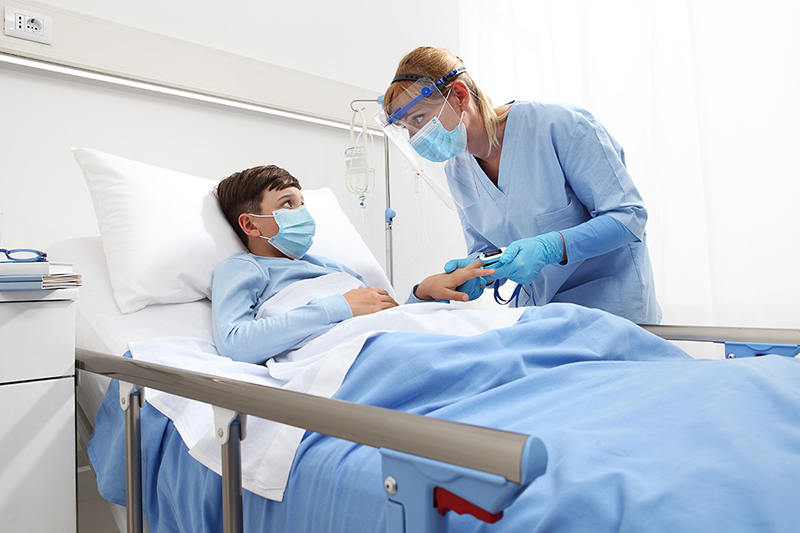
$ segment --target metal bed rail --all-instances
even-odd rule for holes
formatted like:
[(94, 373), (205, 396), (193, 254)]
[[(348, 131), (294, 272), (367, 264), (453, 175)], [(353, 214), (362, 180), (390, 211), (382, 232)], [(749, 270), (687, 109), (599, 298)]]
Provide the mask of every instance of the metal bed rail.
[(724, 344), (725, 358), (732, 359), (738, 357), (748, 357), (769, 354), (788, 356), (796, 356), (800, 351), (800, 329), (759, 328), (700, 326), (656, 325), (641, 325), (641, 327), (654, 334), (670, 341), (684, 341), (707, 342)]
[(800, 344), (800, 329), (758, 328), (732, 327), (698, 326), (663, 325), (641, 325), (641, 327), (654, 334), (668, 340), (708, 342), (720, 343), (735, 342), (774, 344)]
[(503, 477), (511, 483), (531, 482), (531, 455), (537, 455), (528, 439), (541, 442), (527, 435), (492, 429), (268, 387), (82, 349), (75, 349), (76, 368), (120, 380), (120, 403), (126, 411), (126, 452), (131, 451), (131, 457), (126, 457), (128, 532), (142, 532), (142, 509), (139, 430), (139, 409), (143, 404), (144, 386), (209, 404), (232, 413), (227, 427), (220, 427), (219, 416), (215, 416), (215, 430), (220, 438), (223, 433), (231, 436), (223, 444), (223, 520), (226, 531), (242, 531), (240, 446), (238, 441), (246, 429), (239, 427), (238, 414), (255, 416), (377, 448), (388, 448), (400, 452)]

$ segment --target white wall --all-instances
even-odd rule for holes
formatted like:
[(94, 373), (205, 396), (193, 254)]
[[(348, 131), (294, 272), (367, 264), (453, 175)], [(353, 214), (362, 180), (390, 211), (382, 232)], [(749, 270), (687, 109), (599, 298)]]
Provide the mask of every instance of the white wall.
[(134, 2), (110, 2), (106, 0), (51, 0), (46, 4), (244, 56), (381, 92), (385, 90), (401, 57), (416, 46), (430, 44), (458, 49), (458, 0), (439, 0), (435, 1), (407, 0), (401, 4), (366, 0), (351, 0), (332, 2), (319, 0), (290, 2), (243, 0), (220, 2), (208, 0), (138, 0)]
[(647, 235), (659, 302), (664, 312), (664, 324), (678, 324), (797, 328), (800, 323), (800, 279), (795, 273), (800, 262), (797, 208), (800, 203), (800, 169), (796, 155), (800, 141), (800, 40), (796, 28), (800, 19), (800, 3), (795, 0), (769, 0), (757, 6), (747, 2), (628, 0), (589, 2), (582, 0), (511, 0), (489, 3), (478, 0), (460, 0), (462, 55), (479, 83), (499, 103), (511, 99), (561, 102), (580, 105), (593, 113), (625, 148), (627, 165), (648, 209)]
[[(0, 131), (0, 212), (5, 213), (0, 245), (7, 247), (30, 247), (42, 249), (65, 238), (98, 234), (92, 204), (82, 176), (70, 153), (71, 146), (84, 146), (203, 177), (219, 179), (241, 169), (260, 164), (277, 164), (290, 170), (308, 188), (330, 186), (379, 261), (384, 263), (383, 182), (383, 157), (376, 158), (377, 185), (363, 214), (343, 185), (343, 153), (349, 142), (347, 131), (311, 125), (240, 110), (58, 75), (0, 63), (0, 100), (5, 104)], [(434, 34), (442, 45), (455, 47), (457, 41), (457, 18), (450, 24), (434, 19), (411, 26), (416, 30), (404, 33), (406, 42), (374, 38), (381, 32), (371, 31), (374, 40), (368, 44), (372, 65), (356, 53), (355, 45), (341, 39), (345, 28), (349, 28), (360, 3), (326, 12), (326, 24), (308, 32), (304, 6), (286, 7), (269, 30), (269, 40), (259, 58), (315, 74), (336, 73), (340, 64), (346, 72), (367, 73), (372, 89), (382, 90), (402, 53)], [(393, 208), (398, 212), (394, 227), (395, 259), (395, 287), (402, 300), (416, 281), (440, 268), (445, 260), (465, 253), (457, 216), (433, 200), (425, 208), (423, 195), (415, 195), (403, 181), (404, 169), (394, 156)], [(193, 27), (203, 36), (213, 22), (204, 16), (211, 11), (194, 2), (179, 2), (195, 11), (176, 26)], [(394, 9), (377, 5), (359, 22), (372, 29), (395, 16)], [(435, 245), (419, 248), (418, 228), (436, 228)], [(163, 12), (163, 3), (140, 4), (136, 13), (150, 12), (154, 16)], [(119, 4), (113, 16), (124, 21), (128, 7)], [(78, 10), (80, 2), (53, 2), (60, 7)], [(86, 2), (87, 7), (112, 7), (100, 2)], [(422, 2), (411, 2), (410, 6), (422, 9)], [(256, 4), (242, 8), (267, 9)], [(378, 113), (376, 105), (367, 113)], [(380, 56), (386, 59), (376, 66)]]
[[(510, 17), (507, 3), (491, 7), (464, 0), (437, 2), (407, 1), (402, 6), (353, 0), (343, 3), (225, 2), (225, 19), (246, 24), (219, 24), (218, 6), (203, 0), (108, 2), (100, 0), (58, 0), (39, 5), (67, 9), (380, 92), (391, 77), (399, 57), (419, 44), (443, 45), (461, 54), (481, 83), (499, 102), (511, 98), (548, 99), (584, 104), (622, 141), (651, 214), (648, 229), (659, 295), (668, 323), (796, 327), (799, 284), (793, 276), (774, 274), (798, 263), (797, 217), (798, 166), (790, 164), (800, 121), (776, 117), (797, 117), (797, 83), (796, 48), (781, 46), (791, 31), (773, 31), (776, 26), (790, 28), (798, 9), (775, 22), (774, 8), (749, 18), (748, 39), (739, 39), (740, 28), (709, 3), (695, 2), (678, 6), (694, 24), (669, 19), (670, 9), (657, 2), (615, 2), (603, 8), (579, 2), (546, 2), (546, 15)], [(65, 237), (97, 233), (88, 193), (68, 150), (71, 145), (87, 146), (190, 173), (218, 178), (245, 166), (269, 162), (286, 166), (308, 186), (330, 185), (378, 259), (384, 261), (382, 158), (376, 160), (378, 183), (363, 214), (342, 186), (342, 153), (347, 144), (346, 132), (210, 105), (36, 73), (0, 64), (0, 97), (4, 103), (0, 135), (0, 212), (6, 213), (1, 245), (44, 247)], [(435, 197), (414, 193), (394, 152), (392, 197), (395, 210), (395, 284), (402, 298), (413, 283), (465, 251), (455, 214), (444, 209)], [(743, 131), (742, 143), (721, 144), (708, 125), (732, 124), (731, 130)], [(627, 18), (612, 15), (609, 27), (578, 8), (589, 10), (622, 9)], [(757, 147), (763, 158), (749, 154), (746, 171), (731, 154), (743, 154), (738, 146)], [(503, 91), (509, 80), (529, 80), (536, 91)], [(637, 84), (621, 83), (614, 77), (620, 73), (644, 72)], [(752, 42), (767, 42), (772, 53), (752, 57)], [(791, 135), (771, 136), (774, 122), (789, 123)], [(694, 79), (701, 92), (673, 82), (680, 75)], [(667, 67), (652, 74), (643, 57), (663, 62)], [(722, 218), (708, 219), (696, 205), (703, 202)], [(742, 92), (742, 77), (757, 81), (752, 92)], [(692, 126), (670, 136), (666, 123)], [(490, 43), (504, 50), (484, 57)], [(541, 8), (542, 2), (520, 3), (527, 9)]]

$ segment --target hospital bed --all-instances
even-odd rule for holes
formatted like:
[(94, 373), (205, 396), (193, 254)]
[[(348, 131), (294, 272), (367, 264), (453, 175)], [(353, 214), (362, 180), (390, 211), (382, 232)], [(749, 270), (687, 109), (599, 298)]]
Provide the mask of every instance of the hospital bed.
[[(236, 508), (236, 489), (225, 489), (216, 470), (236, 469), (201, 462), (200, 438), (187, 444), (180, 417), (170, 418), (148, 403), (157, 387), (193, 394), (181, 379), (203, 380), (202, 371), (165, 368), (148, 361), (124, 361), (130, 342), (175, 337), (211, 340), (209, 300), (150, 302), (134, 312), (121, 313), (120, 302), (131, 304), (113, 267), (120, 236), (102, 225), (101, 237), (59, 242), (48, 251), (53, 259), (71, 261), (84, 278), (77, 309), (78, 402), (94, 432), (89, 448), (101, 495), (115, 504), (126, 504), (125, 427), (137, 408), (121, 409), (121, 400), (137, 392), (127, 384), (145, 385), (139, 438), (127, 447), (141, 446), (141, 500), (126, 502), (142, 508), (152, 531), (216, 531), (241, 525), (245, 531), (415, 531), (416, 511), (434, 523), (430, 527), (448, 531), (565, 531), (796, 530), (800, 516), (800, 366), (794, 357), (745, 355), (780, 351), (797, 340), (797, 330), (764, 331), (759, 339), (746, 331), (704, 330), (708, 340), (718, 341), (728, 332), (737, 337), (727, 352), (738, 356), (728, 361), (697, 361), (661, 338), (618, 317), (561, 303), (527, 310), (514, 324), (471, 336), (394, 331), (367, 338), (327, 404), (323, 398), (297, 400), (298, 412), (279, 415), (229, 393), (222, 407), (279, 419), (285, 415), (318, 432), (305, 432), (290, 458), (290, 471), (281, 499), (245, 481), (240, 512)], [(364, 427), (338, 430), (306, 416), (326, 405), (352, 409)], [(227, 378), (210, 379), (224, 390), (239, 389), (246, 398), (261, 394), (268, 408), (270, 395), (247, 377), (240, 386)], [(338, 237), (350, 230), (338, 228), (331, 254), (344, 247), (353, 259), (364, 242), (343, 243)], [(467, 514), (439, 513), (432, 500), (446, 501), (451, 493), (457, 497), (442, 506), (471, 511), (493, 525)], [(243, 444), (268, 449), (269, 442), (255, 442), (254, 418), (248, 416)], [(684, 329), (654, 328), (661, 336), (685, 338)], [(369, 258), (361, 255), (360, 274), (376, 275)], [(401, 494), (408, 473), (421, 489)], [(212, 428), (237, 433), (236, 425), (210, 423)], [(453, 431), (455, 441), (432, 438), (446, 429)], [(331, 194), (321, 193), (319, 202), (330, 204)], [(319, 222), (328, 218), (308, 205)], [(223, 517), (223, 498), (232, 501)], [(485, 438), (488, 448), (472, 446)], [(121, 377), (121, 384), (101, 375)], [(117, 191), (131, 201), (130, 191)], [(423, 457), (430, 451), (436, 463)]]

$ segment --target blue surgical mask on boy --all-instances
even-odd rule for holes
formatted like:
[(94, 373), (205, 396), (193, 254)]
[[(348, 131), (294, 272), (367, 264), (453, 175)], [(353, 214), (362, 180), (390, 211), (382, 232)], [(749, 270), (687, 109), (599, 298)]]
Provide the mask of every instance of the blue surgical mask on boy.
[(271, 245), (291, 259), (299, 259), (307, 253), (313, 243), (313, 237), (315, 233), (315, 222), (305, 206), (300, 206), (294, 209), (281, 209), (270, 215), (249, 214), (251, 216), (264, 218), (274, 217), (279, 228), (278, 233), (272, 237), (258, 236), (267, 240)]

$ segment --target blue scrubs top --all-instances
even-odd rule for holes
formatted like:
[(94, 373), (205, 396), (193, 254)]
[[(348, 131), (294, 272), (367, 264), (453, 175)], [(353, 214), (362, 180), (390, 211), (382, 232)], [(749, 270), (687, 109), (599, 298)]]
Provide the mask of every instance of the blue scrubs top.
[[(497, 187), (485, 174), (474, 157), (466, 153), (448, 161), (445, 167), (451, 192), (457, 205), (469, 252), (473, 256), (483, 251), (508, 245), (515, 240), (572, 228), (597, 216), (611, 216), (625, 226), (634, 236), (631, 242), (602, 255), (544, 267), (531, 285), (522, 287), (518, 305), (543, 305), (549, 302), (569, 302), (604, 310), (638, 323), (658, 323), (661, 319), (661, 310), (657, 303), (645, 232), (647, 214), (642, 200), (625, 166), (623, 149), (587, 110), (572, 106), (519, 101), (512, 104), (505, 127)], [(571, 245), (567, 242), (568, 259)]]

